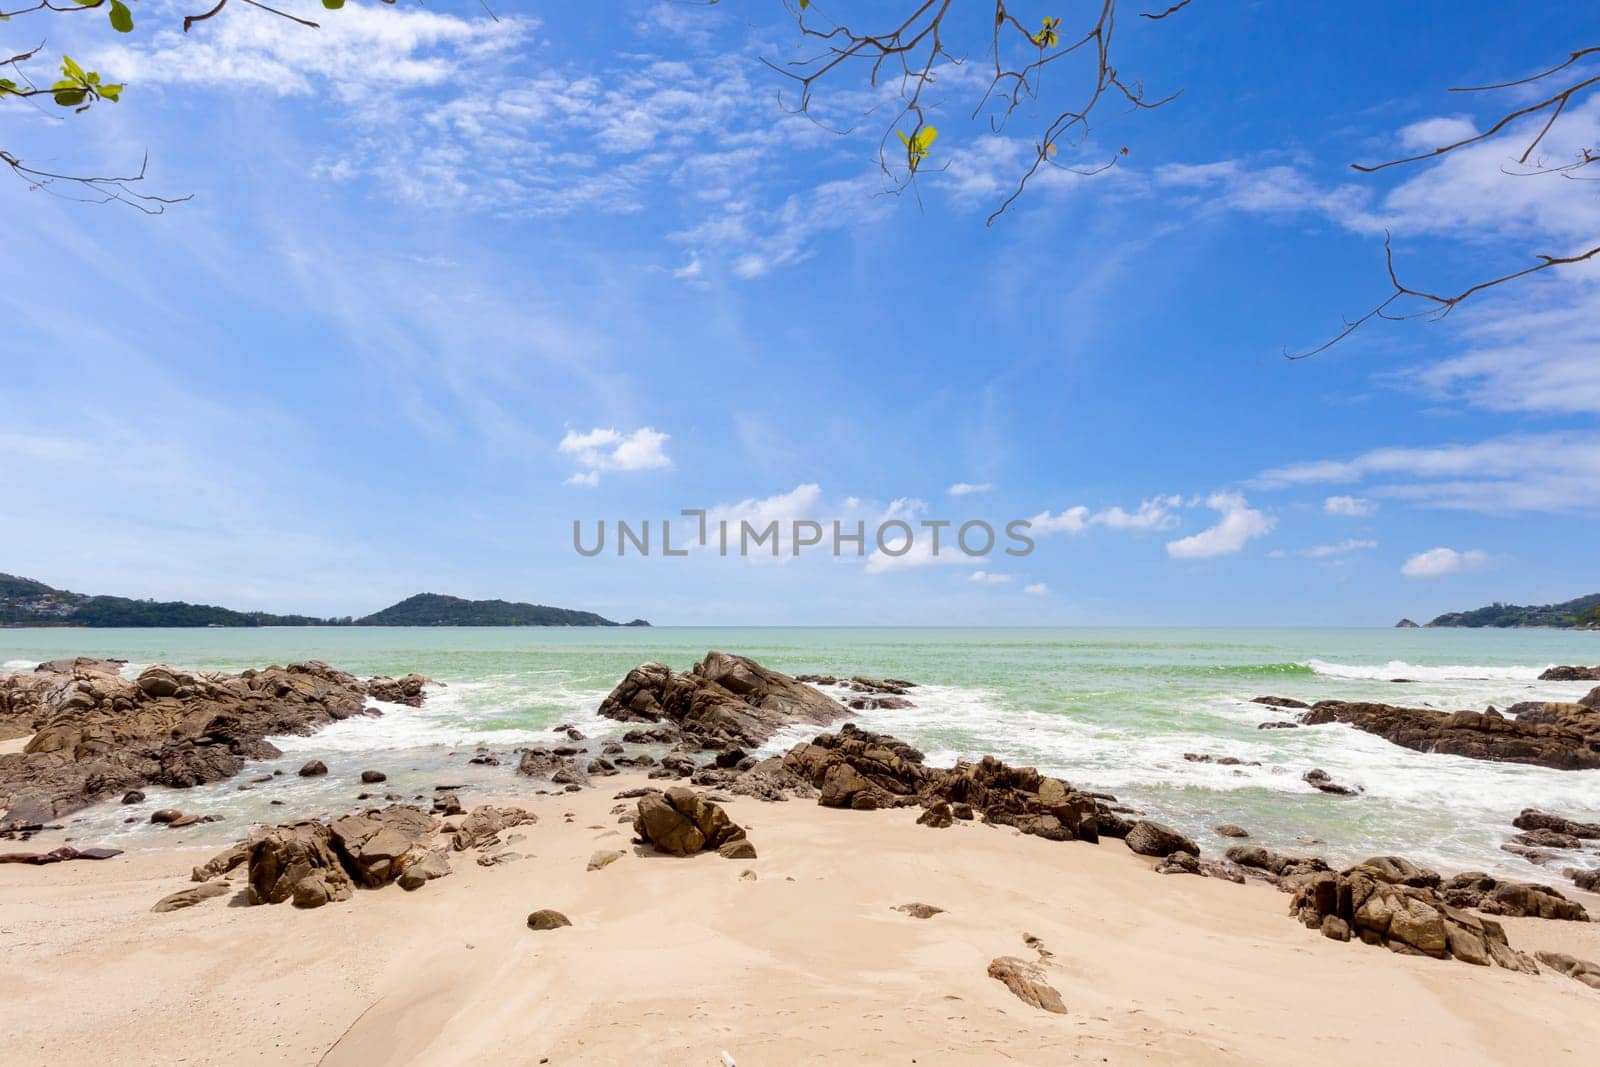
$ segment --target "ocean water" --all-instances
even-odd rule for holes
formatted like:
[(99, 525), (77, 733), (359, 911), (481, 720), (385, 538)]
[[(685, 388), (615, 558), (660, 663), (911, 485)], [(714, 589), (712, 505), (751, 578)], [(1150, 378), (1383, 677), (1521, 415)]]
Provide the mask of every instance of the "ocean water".
[[(1568, 772), (1412, 752), (1342, 725), (1259, 731), (1257, 723), (1286, 716), (1248, 701), (1258, 695), (1375, 700), (1450, 710), (1537, 699), (1576, 699), (1589, 684), (1537, 682), (1541, 670), (1555, 663), (1600, 663), (1600, 632), (1325, 629), (1018, 629), (684, 628), (619, 629), (298, 628), (249, 630), (0, 630), (0, 660), (9, 670), (72, 654), (129, 659), (131, 671), (156, 661), (187, 668), (231, 670), (316, 657), (360, 676), (420, 671), (445, 683), (420, 710), (387, 705), (384, 715), (339, 723), (312, 737), (279, 739), (284, 757), (250, 768), (237, 780), (186, 791), (154, 790), (141, 806), (102, 805), (76, 816), (75, 836), (121, 844), (220, 844), (240, 837), (250, 825), (348, 810), (364, 788), (429, 797), (437, 784), (462, 785), (463, 796), (531, 792), (535, 784), (514, 774), (514, 757), (493, 768), (466, 763), (481, 745), (506, 755), (517, 745), (553, 741), (552, 725), (572, 722), (597, 741), (625, 729), (593, 714), (601, 698), (631, 667), (651, 658), (684, 670), (710, 649), (741, 653), (784, 671), (889, 676), (917, 681), (913, 709), (853, 714), (863, 727), (893, 733), (921, 747), (935, 764), (991, 753), (1015, 764), (1031, 764), (1083, 787), (1109, 793), (1191, 834), (1213, 855), (1231, 843), (1209, 829), (1224, 821), (1248, 827), (1256, 844), (1322, 854), (1336, 864), (1376, 854), (1401, 854), (1451, 871), (1472, 869), (1560, 880), (1497, 847), (1514, 833), (1509, 820), (1529, 805), (1600, 821), (1600, 771)], [(224, 822), (179, 831), (152, 828), (143, 819), (157, 805), (224, 815)], [(1313, 767), (1365, 792), (1354, 799), (1322, 795), (1300, 780)], [(1260, 765), (1235, 767), (1185, 761), (1188, 752), (1240, 758)], [(312, 757), (326, 761), (332, 774), (301, 780), (293, 772)], [(367, 767), (388, 773), (385, 786), (363, 788), (355, 779)], [(244, 791), (248, 778), (275, 770), (284, 775)], [(778, 752), (809, 731), (793, 731), (767, 747)]]

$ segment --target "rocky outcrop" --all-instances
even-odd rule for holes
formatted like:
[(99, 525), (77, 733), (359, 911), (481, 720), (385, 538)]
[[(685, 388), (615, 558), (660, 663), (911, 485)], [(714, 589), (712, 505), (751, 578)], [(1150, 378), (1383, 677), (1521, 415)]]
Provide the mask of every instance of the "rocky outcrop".
[(1542, 951), (1536, 954), (1538, 961), (1558, 973), (1579, 981), (1593, 989), (1600, 990), (1600, 964), (1580, 959), (1562, 953)]
[(1228, 861), (1276, 884), (1290, 888), (1312, 875), (1329, 871), (1329, 867), (1322, 859), (1315, 857), (1285, 855), (1259, 846), (1231, 846), (1225, 854)]
[(1359, 795), (1363, 790), (1359, 787), (1348, 786), (1335, 782), (1327, 772), (1319, 767), (1303, 774), (1302, 780), (1319, 791), (1330, 795), (1347, 796)]
[(700, 744), (718, 747), (732, 743), (756, 748), (780, 728), (798, 723), (825, 726), (845, 716), (846, 711), (838, 702), (790, 676), (769, 669), (746, 658), (712, 650), (688, 672), (675, 672), (662, 663), (650, 662), (633, 669), (600, 704), (599, 715), (627, 722), (665, 722), (677, 727), (686, 738)]
[(1192, 840), (1162, 824), (1147, 820), (1139, 820), (1133, 824), (1126, 837), (1125, 842), (1130, 850), (1140, 855), (1163, 858), (1179, 853), (1186, 853), (1194, 857), (1198, 856), (1199, 848)]
[(376, 676), (368, 680), (366, 685), (367, 695), (374, 700), (414, 707), (421, 707), (425, 698), (425, 686), (441, 684), (424, 675), (412, 673), (398, 679), (382, 676)]
[(0, 756), (0, 822), (43, 820), (77, 810), (97, 800), (148, 784), (184, 788), (231, 777), (249, 760), (279, 756), (268, 736), (306, 734), (355, 715), (369, 714), (365, 684), (319, 661), (238, 673), (185, 672), (160, 665), (148, 667), (136, 679), (124, 679), (97, 661), (75, 662), (67, 668), (0, 676), (0, 701), (8, 721), (27, 718), (34, 732), (23, 753)]
[[(947, 768), (927, 768), (922, 752), (890, 736), (872, 733), (847, 723), (836, 733), (824, 733), (791, 749), (781, 760), (786, 771), (817, 790), (819, 805), (867, 810), (885, 807), (921, 806), (932, 809), (944, 803), (955, 820), (977, 816), (989, 824), (1010, 826), (1026, 833), (1057, 841), (1078, 840), (1097, 841), (1101, 835), (1125, 837), (1132, 824), (1109, 809), (1099, 798), (1031, 768), (1014, 768), (991, 756)], [(939, 826), (944, 820), (936, 814), (926, 825)]]
[(1589, 917), (1584, 907), (1549, 886), (1501, 880), (1480, 872), (1466, 872), (1444, 881), (1439, 888), (1445, 902), (1456, 907), (1471, 908), (1493, 915), (1588, 922)]
[(1456, 960), (1477, 965), (1492, 965), (1535, 974), (1538, 968), (1530, 957), (1511, 948), (1500, 924), (1451, 905), (1434, 889), (1384, 881), (1381, 869), (1365, 864), (1340, 873), (1322, 872), (1310, 876), (1292, 893), (1289, 914), (1334, 940), (1358, 939), (1368, 944), (1382, 945), (1398, 953)]
[(518, 810), (483, 806), (468, 814), (450, 843), (439, 836), (439, 830), (453, 828), (413, 805), (394, 805), (341, 817), (329, 823), (307, 821), (263, 830), (193, 870), (194, 881), (209, 883), (241, 868), (245, 873), (250, 904), (293, 903), (296, 907), (311, 908), (350, 899), (357, 889), (378, 889), (395, 882), (408, 892), (451, 873), (449, 847), (487, 849), (499, 844), (495, 834), (505, 827), (535, 820), (534, 815)]
[(1600, 686), (1598, 686), (1576, 702), (1580, 705), (1592, 709), (1600, 709)]
[(639, 798), (633, 826), (640, 841), (670, 855), (689, 856), (702, 851), (725, 851), (725, 855), (741, 852), (735, 844), (745, 840), (745, 831), (731, 820), (721, 806), (690, 789), (681, 786), (669, 788), (663, 793), (651, 793)]
[(1552, 666), (1541, 673), (1538, 680), (1563, 682), (1576, 681), (1600, 681), (1600, 666)]
[(0, 853), (0, 864), (11, 864), (44, 865), (75, 860), (100, 860), (109, 859), (122, 854), (121, 849), (97, 848), (80, 849), (70, 846), (63, 846), (47, 852), (15, 853)]
[(1492, 710), (1481, 712), (1467, 710), (1446, 713), (1430, 710), (1362, 702), (1320, 701), (1300, 717), (1303, 724), (1343, 723), (1382, 737), (1395, 744), (1418, 751), (1448, 754), (1483, 760), (1524, 763), (1565, 770), (1600, 769), (1600, 711), (1577, 704), (1548, 703), (1526, 706), (1513, 718)]
[(1584, 823), (1535, 809), (1524, 809), (1513, 821), (1513, 825), (1519, 829), (1530, 832), (1548, 831), (1576, 839), (1600, 839), (1600, 824)]

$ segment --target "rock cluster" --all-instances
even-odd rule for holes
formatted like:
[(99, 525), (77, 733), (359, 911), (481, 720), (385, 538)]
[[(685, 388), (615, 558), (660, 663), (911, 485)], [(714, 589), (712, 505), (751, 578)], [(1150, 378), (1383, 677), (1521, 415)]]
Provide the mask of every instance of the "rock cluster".
[(1574, 666), (1562, 665), (1550, 667), (1541, 673), (1538, 680), (1543, 681), (1600, 681), (1600, 666)]
[[(310, 821), (265, 828), (193, 869), (192, 880), (201, 886), (163, 899), (154, 910), (162, 911), (191, 906), (220, 892), (206, 888), (233, 874), (244, 874), (249, 904), (289, 903), (308, 909), (350, 899), (357, 889), (377, 889), (393, 883), (411, 891), (451, 873), (448, 851), (482, 850), (486, 855), (499, 845), (498, 833), (511, 826), (536, 821), (536, 817), (522, 810), (480, 805), (455, 824), (439, 820), (414, 805), (396, 805), (344, 816), (328, 822)], [(453, 831), (453, 838), (441, 838), (440, 831)]]
[(733, 822), (720, 805), (687, 787), (671, 787), (663, 793), (652, 792), (638, 798), (633, 827), (638, 839), (660, 851), (674, 856), (690, 856), (702, 851), (715, 851), (728, 858), (754, 858), (755, 853), (746, 836), (744, 829)]
[(1493, 965), (1529, 973), (1538, 973), (1532, 958), (1511, 948), (1499, 923), (1470, 913), (1446, 901), (1435, 888), (1388, 881), (1389, 872), (1381, 866), (1358, 865), (1338, 874), (1326, 871), (1310, 875), (1293, 894), (1288, 913), (1332, 939), (1346, 941), (1353, 938), (1400, 953), (1458, 960), (1477, 965)]
[(97, 800), (149, 784), (183, 788), (231, 777), (250, 759), (271, 758), (281, 753), (264, 738), (274, 735), (309, 734), (330, 723), (374, 711), (367, 709), (368, 686), (350, 675), (317, 661), (232, 674), (182, 671), (155, 664), (132, 679), (121, 678), (114, 665), (94, 661), (43, 664), (34, 671), (0, 676), (0, 721), (34, 731), (23, 753), (0, 756), (0, 823), (39, 821), (80, 809)]
[(798, 723), (826, 726), (847, 714), (838, 702), (790, 676), (764, 667), (744, 657), (711, 651), (688, 672), (675, 672), (662, 663), (650, 662), (633, 669), (601, 703), (598, 714), (624, 722), (668, 723), (701, 748), (720, 748), (730, 745), (754, 747), (766, 741), (781, 727)]
[(1580, 704), (1544, 703), (1517, 705), (1506, 715), (1492, 709), (1482, 712), (1466, 710), (1451, 713), (1365, 702), (1319, 701), (1300, 717), (1303, 724), (1345, 723), (1410, 749), (1488, 760), (1524, 763), (1564, 770), (1600, 769), (1600, 710)]
[(922, 806), (934, 814), (925, 823), (934, 826), (945, 825), (941, 805), (946, 805), (951, 819), (981, 817), (985, 823), (1011, 826), (1023, 832), (1054, 840), (1098, 840), (1102, 835), (1126, 837), (1134, 825), (1103, 803), (1108, 798), (1079, 791), (1064, 781), (1041, 774), (1035, 768), (1014, 768), (992, 757), (943, 769), (925, 766), (922, 752), (890, 736), (872, 733), (847, 723), (837, 733), (824, 733), (791, 749), (781, 760), (782, 771), (817, 790), (818, 802), (824, 806), (868, 810), (884, 807)]

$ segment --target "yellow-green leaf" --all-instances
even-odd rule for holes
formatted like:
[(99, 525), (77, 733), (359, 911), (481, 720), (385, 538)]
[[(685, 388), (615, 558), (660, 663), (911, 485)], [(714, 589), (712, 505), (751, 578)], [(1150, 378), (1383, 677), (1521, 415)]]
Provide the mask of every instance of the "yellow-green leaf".
[(134, 23), (130, 9), (120, 0), (111, 0), (109, 19), (111, 25), (117, 32), (128, 33), (134, 29)]

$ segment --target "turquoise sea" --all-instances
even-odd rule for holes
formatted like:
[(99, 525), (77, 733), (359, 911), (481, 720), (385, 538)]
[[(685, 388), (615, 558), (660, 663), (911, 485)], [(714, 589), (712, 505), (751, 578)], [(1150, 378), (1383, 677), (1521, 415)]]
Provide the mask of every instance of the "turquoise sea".
[[(1535, 680), (1551, 663), (1600, 663), (1600, 633), (1527, 630), (666, 628), (632, 629), (295, 628), (248, 630), (0, 630), (0, 660), (11, 670), (70, 655), (115, 656), (131, 663), (231, 670), (316, 657), (361, 676), (419, 671), (446, 683), (420, 710), (387, 706), (384, 716), (343, 722), (314, 737), (281, 739), (283, 778), (242, 792), (235, 781), (179, 793), (154, 789), (147, 804), (224, 814), (226, 821), (187, 831), (183, 843), (206, 845), (234, 839), (254, 820), (280, 821), (351, 807), (360, 769), (384, 769), (397, 793), (428, 795), (438, 783), (504, 796), (533, 789), (508, 760), (498, 767), (469, 766), (466, 760), (480, 744), (500, 750), (553, 739), (549, 727), (571, 721), (595, 739), (622, 729), (593, 715), (600, 698), (632, 667), (651, 658), (685, 669), (711, 648), (741, 653), (784, 671), (891, 676), (919, 682), (913, 710), (857, 713), (858, 723), (915, 742), (934, 763), (991, 753), (1105, 791), (1191, 833), (1215, 854), (1228, 843), (1209, 829), (1222, 821), (1243, 825), (1264, 845), (1324, 853), (1335, 862), (1381, 853), (1406, 855), (1450, 870), (1485, 869), (1527, 878), (1542, 872), (1497, 847), (1514, 832), (1509, 820), (1523, 807), (1538, 806), (1579, 818), (1600, 819), (1600, 771), (1565, 772), (1412, 752), (1341, 725), (1258, 731), (1257, 724), (1283, 715), (1247, 701), (1257, 695), (1378, 700), (1450, 710), (1537, 699), (1575, 699), (1591, 686)], [(153, 830), (116, 804), (80, 815), (81, 838), (171, 843), (173, 831)], [(1300, 778), (1314, 766), (1365, 792), (1354, 799), (1318, 794)], [(299, 780), (291, 771), (309, 758), (322, 758), (334, 772), (325, 779)], [(1237, 767), (1186, 761), (1184, 753), (1234, 756), (1253, 764)], [(804, 734), (775, 739), (776, 751)]]

